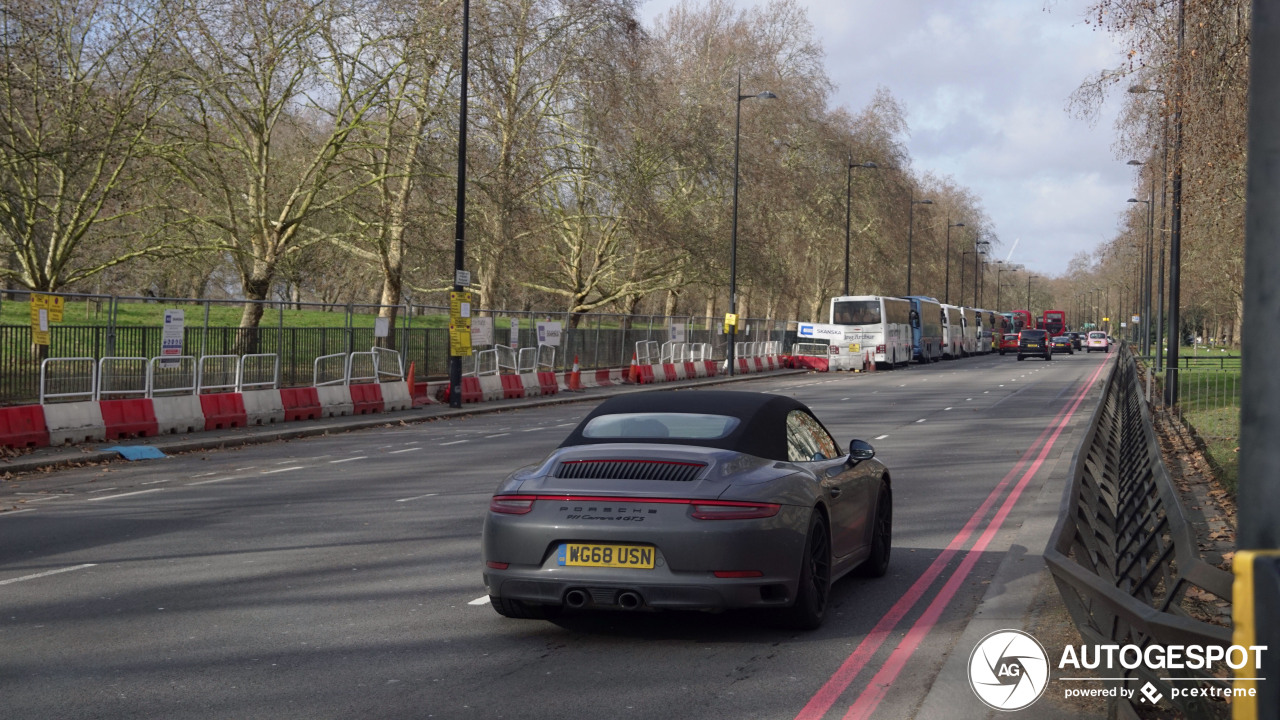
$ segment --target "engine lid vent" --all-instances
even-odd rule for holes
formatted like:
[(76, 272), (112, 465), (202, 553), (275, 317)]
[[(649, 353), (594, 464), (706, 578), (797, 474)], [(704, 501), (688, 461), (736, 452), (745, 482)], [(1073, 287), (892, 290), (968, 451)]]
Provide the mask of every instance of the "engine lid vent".
[(694, 481), (705, 467), (706, 463), (645, 460), (572, 460), (559, 463), (555, 472), (556, 477), (567, 479), (620, 479), (678, 481)]

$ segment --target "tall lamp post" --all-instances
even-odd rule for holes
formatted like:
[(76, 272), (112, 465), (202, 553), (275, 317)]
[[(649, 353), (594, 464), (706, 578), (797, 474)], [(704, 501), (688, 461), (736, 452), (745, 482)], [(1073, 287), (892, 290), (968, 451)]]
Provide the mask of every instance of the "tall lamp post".
[[(947, 218), (946, 236), (945, 267), (945, 302), (950, 305), (949, 292), (949, 278), (950, 256), (950, 230), (954, 227), (965, 227), (965, 223), (951, 223), (949, 218)], [(961, 295), (963, 298), (963, 286), (961, 283)], [(962, 273), (963, 271), (963, 261), (964, 253), (962, 253)]]
[(914, 221), (913, 223), (914, 207), (916, 204), (929, 205), (933, 204), (933, 200), (927, 199), (916, 200), (914, 197), (914, 189), (912, 189), (910, 198), (909, 213), (908, 257), (907, 278), (907, 290), (906, 295), (912, 295), (912, 248)]
[(765, 91), (755, 94), (743, 95), (741, 91), (741, 74), (739, 71), (737, 81), (735, 131), (734, 173), (732, 213), (729, 313), (734, 316), (734, 323), (729, 325), (730, 331), (727, 351), (728, 371), (730, 376), (735, 375), (735, 350), (737, 321), (736, 264), (739, 185), (740, 130), (741, 104), (744, 99), (756, 98), (761, 99), (776, 99), (777, 97), (773, 92)]
[(997, 266), (997, 311), (1001, 305), (1000, 297), (1002, 288), (1000, 275), (1005, 269), (1003, 266), (1006, 262), (1001, 260), (996, 260), (995, 263)]
[[(1146, 200), (1132, 198), (1128, 199), (1128, 203), (1145, 203), (1147, 207), (1147, 238), (1143, 249), (1141, 295), (1144, 301), (1140, 326), (1142, 337), (1143, 354), (1147, 356), (1150, 352), (1150, 300), (1151, 286), (1150, 277), (1151, 269), (1154, 184), (1149, 188), (1153, 198)], [(1138, 161), (1130, 161), (1130, 164), (1143, 164)]]
[(850, 154), (847, 159), (846, 236), (844, 264), (844, 274), (843, 295), (848, 296), (850, 292), (849, 284), (850, 270), (851, 210), (851, 186), (852, 172), (853, 168), (878, 169), (878, 165), (873, 162), (854, 163)]
[[(462, 293), (466, 288), (461, 282), (465, 264), (464, 234), (465, 230), (465, 201), (468, 89), (469, 31), (469, 0), (463, 0), (463, 26), (460, 88), (459, 139), (458, 144), (454, 263), (455, 275), (453, 289), (455, 293)], [(454, 347), (451, 338), (449, 364), (450, 407), (458, 408), (462, 406), (461, 390), (462, 358)]]
[[(986, 255), (990, 248), (990, 241), (983, 240), (975, 243), (975, 307), (979, 306), (981, 296), (979, 287), (984, 288), (985, 284), (985, 279), (984, 274), (980, 272), (979, 267), (980, 259)], [(963, 296), (963, 283), (960, 290)]]
[(1040, 278), (1041, 276), (1029, 274), (1027, 280), (1027, 311), (1030, 312), (1032, 304), (1031, 301), (1031, 282), (1033, 278)]

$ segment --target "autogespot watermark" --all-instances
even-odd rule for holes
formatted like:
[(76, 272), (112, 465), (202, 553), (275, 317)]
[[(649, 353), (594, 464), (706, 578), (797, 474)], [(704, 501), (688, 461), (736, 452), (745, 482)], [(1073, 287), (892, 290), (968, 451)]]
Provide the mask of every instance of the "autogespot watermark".
[[(1165, 693), (1149, 680), (1138, 688), (1112, 684), (1104, 687), (1089, 687), (1090, 682), (1135, 682), (1137, 677), (1075, 677), (1070, 674), (1084, 670), (1132, 670), (1143, 668), (1151, 671), (1192, 670), (1212, 675), (1225, 666), (1233, 671), (1260, 667), (1266, 646), (1211, 646), (1189, 645), (1150, 646), (1104, 644), (1094, 645), (1066, 646), (1056, 664), (1060, 676), (1055, 679), (1067, 683), (1063, 690), (1064, 697), (1122, 698), (1145, 704), (1157, 705), (1165, 699)], [(969, 683), (977, 697), (990, 708), (1003, 711), (1016, 711), (1029, 707), (1042, 697), (1053, 678), (1047, 652), (1034, 636), (1018, 630), (1007, 629), (990, 633), (975, 645), (968, 664)], [(1257, 689), (1252, 685), (1229, 687), (1205, 684), (1198, 678), (1156, 676), (1170, 685), (1170, 699), (1256, 697)], [(1201, 683), (1194, 686), (1178, 686), (1180, 682)], [(1259, 682), (1266, 678), (1234, 678)]]

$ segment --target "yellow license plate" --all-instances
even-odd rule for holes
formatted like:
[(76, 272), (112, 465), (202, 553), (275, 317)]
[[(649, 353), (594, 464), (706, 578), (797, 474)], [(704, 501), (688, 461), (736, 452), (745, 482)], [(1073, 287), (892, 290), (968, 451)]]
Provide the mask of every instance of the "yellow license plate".
[(655, 568), (655, 548), (645, 546), (567, 543), (559, 546), (557, 556), (559, 566), (651, 569)]
[(1039, 346), (1039, 344), (1034, 343), (1030, 343), (1029, 342), (1028, 347), (1033, 348), (1038, 348)]

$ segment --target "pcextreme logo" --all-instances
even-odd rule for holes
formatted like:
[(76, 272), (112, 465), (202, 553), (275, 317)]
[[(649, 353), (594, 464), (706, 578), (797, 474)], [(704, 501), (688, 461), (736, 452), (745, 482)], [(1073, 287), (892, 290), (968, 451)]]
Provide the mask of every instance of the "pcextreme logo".
[(1039, 699), (1047, 687), (1049, 678), (1049, 664), (1047, 654), (1042, 645), (1032, 635), (1016, 630), (999, 630), (984, 637), (974, 648), (968, 666), (968, 676), (971, 687), (981, 702), (996, 710), (1015, 711), (1028, 707)]

